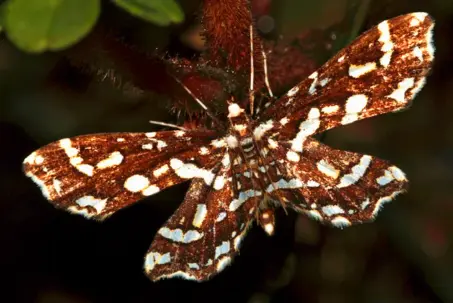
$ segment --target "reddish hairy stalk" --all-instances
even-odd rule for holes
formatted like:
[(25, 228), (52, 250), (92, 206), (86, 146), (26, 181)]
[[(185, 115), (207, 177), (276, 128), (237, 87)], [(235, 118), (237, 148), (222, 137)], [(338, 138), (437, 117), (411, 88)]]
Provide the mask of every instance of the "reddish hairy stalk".
[[(250, 26), (253, 22), (249, 1), (245, 0), (205, 0), (203, 4), (202, 15), (202, 20), (204, 28), (204, 34), (207, 44), (207, 50), (203, 57), (204, 59), (209, 61), (209, 65), (216, 67), (223, 68), (248, 75), (250, 71)], [(253, 40), (255, 79), (255, 89), (260, 88), (264, 84), (263, 76), (262, 43), (254, 25), (253, 28)]]

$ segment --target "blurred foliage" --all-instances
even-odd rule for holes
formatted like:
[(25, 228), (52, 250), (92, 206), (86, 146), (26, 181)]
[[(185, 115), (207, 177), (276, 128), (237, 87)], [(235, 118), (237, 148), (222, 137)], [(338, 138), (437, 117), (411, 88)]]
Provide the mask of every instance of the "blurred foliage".
[(173, 0), (113, 0), (116, 4), (135, 16), (139, 17), (143, 19), (154, 23), (158, 25), (165, 26), (171, 23), (179, 23), (183, 21), (184, 15), (182, 11), (177, 2)]
[(6, 5), (5, 3), (1, 3), (0, 6), (0, 32), (2, 32), (4, 27), (4, 13)]
[[(100, 0), (7, 0), (2, 5), (0, 25), (0, 30), (4, 27), (8, 37), (17, 47), (24, 51), (37, 53), (49, 50), (54, 51), (66, 48), (76, 43), (86, 36), (95, 25), (100, 14), (101, 5)], [(117, 5), (135, 16), (162, 26), (182, 22), (184, 15), (178, 4), (172, 0), (113, 0)]]
[(5, 22), (5, 29), (8, 37), (16, 46), (25, 51), (34, 52), (42, 52), (46, 50), (59, 50), (64, 48), (77, 42), (89, 32), (96, 22), (100, 12), (100, 0), (8, 0), (4, 14)]

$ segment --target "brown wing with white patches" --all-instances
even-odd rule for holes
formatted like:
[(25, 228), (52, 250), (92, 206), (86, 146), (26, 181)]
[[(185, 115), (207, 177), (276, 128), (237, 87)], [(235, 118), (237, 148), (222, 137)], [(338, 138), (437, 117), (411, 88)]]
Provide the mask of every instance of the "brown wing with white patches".
[[(114, 133), (87, 135), (62, 140), (52, 143), (37, 150), (25, 159), (23, 168), (27, 176), (31, 178), (40, 188), (44, 196), (57, 207), (65, 209), (71, 212), (100, 220), (104, 219), (118, 210), (147, 196), (152, 195), (166, 188), (197, 176), (201, 175), (207, 180), (212, 177), (209, 171), (219, 160), (221, 156), (220, 149), (208, 145), (212, 138), (212, 133), (196, 131), (187, 132), (179, 131), (164, 131), (155, 133)], [(203, 146), (209, 146), (207, 154)]]
[(261, 123), (271, 118), (275, 123), (283, 121), (280, 139), (292, 139), (298, 131), (299, 138), (315, 134), (340, 125), (344, 125), (362, 119), (385, 113), (396, 111), (407, 107), (425, 83), (425, 78), (431, 67), (434, 56), (434, 49), (432, 38), (433, 21), (430, 16), (425, 13), (413, 13), (393, 18), (383, 22), (363, 34), (336, 55), (318, 70), (292, 89), (264, 112), (260, 118)]
[(202, 179), (194, 179), (183, 203), (157, 233), (145, 258), (145, 271), (152, 280), (177, 277), (190, 280), (201, 281), (207, 280), (224, 269), (239, 251), (239, 247), (254, 219), (254, 208), (262, 197), (258, 193), (244, 192), (235, 194), (232, 188), (230, 164), (219, 169), (211, 185), (207, 185)]
[(279, 162), (279, 169), (282, 173), (280, 180), (276, 182), (279, 192), (286, 198), (288, 205), (298, 211), (303, 212), (313, 218), (337, 227), (344, 227), (373, 220), (384, 203), (391, 201), (395, 196), (406, 190), (408, 182), (403, 172), (398, 168), (383, 160), (367, 155), (333, 149), (309, 137), (304, 144), (304, 151), (301, 153), (292, 151), (290, 146), (282, 144), (271, 152), (279, 159), (286, 159)]

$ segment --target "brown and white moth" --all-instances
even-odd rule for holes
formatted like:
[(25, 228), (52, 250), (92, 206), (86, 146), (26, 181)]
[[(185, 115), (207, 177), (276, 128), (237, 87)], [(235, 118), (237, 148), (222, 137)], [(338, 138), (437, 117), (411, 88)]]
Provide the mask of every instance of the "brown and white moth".
[[(130, 204), (181, 182), (192, 180), (184, 201), (176, 211), (158, 231), (145, 258), (145, 272), (153, 280), (176, 277), (199, 281), (207, 280), (224, 269), (238, 252), (240, 244), (255, 220), (270, 236), (274, 231), (274, 208), (280, 206), (300, 212), (320, 221), (340, 228), (373, 220), (383, 205), (405, 190), (408, 182), (403, 172), (386, 161), (371, 156), (333, 149), (315, 140), (313, 136), (329, 129), (381, 114), (400, 110), (409, 106), (411, 101), (423, 86), (435, 56), (432, 38), (433, 21), (427, 13), (410, 13), (383, 22), (363, 34), (311, 75), (278, 99), (265, 105), (254, 112), (241, 107), (230, 98), (220, 126), (213, 130), (182, 130), (139, 133), (110, 133), (86, 135), (63, 139), (38, 149), (24, 160), (24, 171), (40, 188), (44, 196), (57, 207), (90, 218), (102, 220)], [(251, 86), (253, 90), (253, 68)]]

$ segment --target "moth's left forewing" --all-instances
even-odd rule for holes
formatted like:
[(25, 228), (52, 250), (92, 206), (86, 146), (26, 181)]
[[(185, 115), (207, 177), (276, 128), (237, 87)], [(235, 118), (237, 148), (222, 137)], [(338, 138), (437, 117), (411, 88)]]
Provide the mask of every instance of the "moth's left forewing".
[[(205, 132), (165, 131), (161, 132), (137, 133), (110, 133), (86, 135), (63, 139), (43, 147), (30, 154), (24, 161), (23, 166), (25, 174), (33, 180), (40, 188), (45, 198), (57, 207), (90, 218), (101, 220), (136, 201), (157, 193), (166, 188), (192, 178), (194, 174), (198, 172), (197, 167), (211, 168), (221, 159), (216, 157), (216, 149), (210, 145), (212, 134)], [(181, 159), (192, 163), (189, 172), (185, 167), (180, 167)]]
[(284, 121), (283, 132), (290, 136), (298, 127), (302, 128), (301, 122), (307, 121), (311, 124), (311, 129), (308, 135), (313, 135), (334, 127), (351, 123), (358, 120), (389, 112), (397, 111), (407, 107), (423, 86), (427, 75), (434, 59), (434, 49), (432, 37), (432, 32), (434, 25), (432, 18), (426, 13), (412, 13), (384, 21), (363, 34), (336, 55), (319, 69), (291, 90), (263, 113), (261, 121), (272, 119), (277, 122)]

